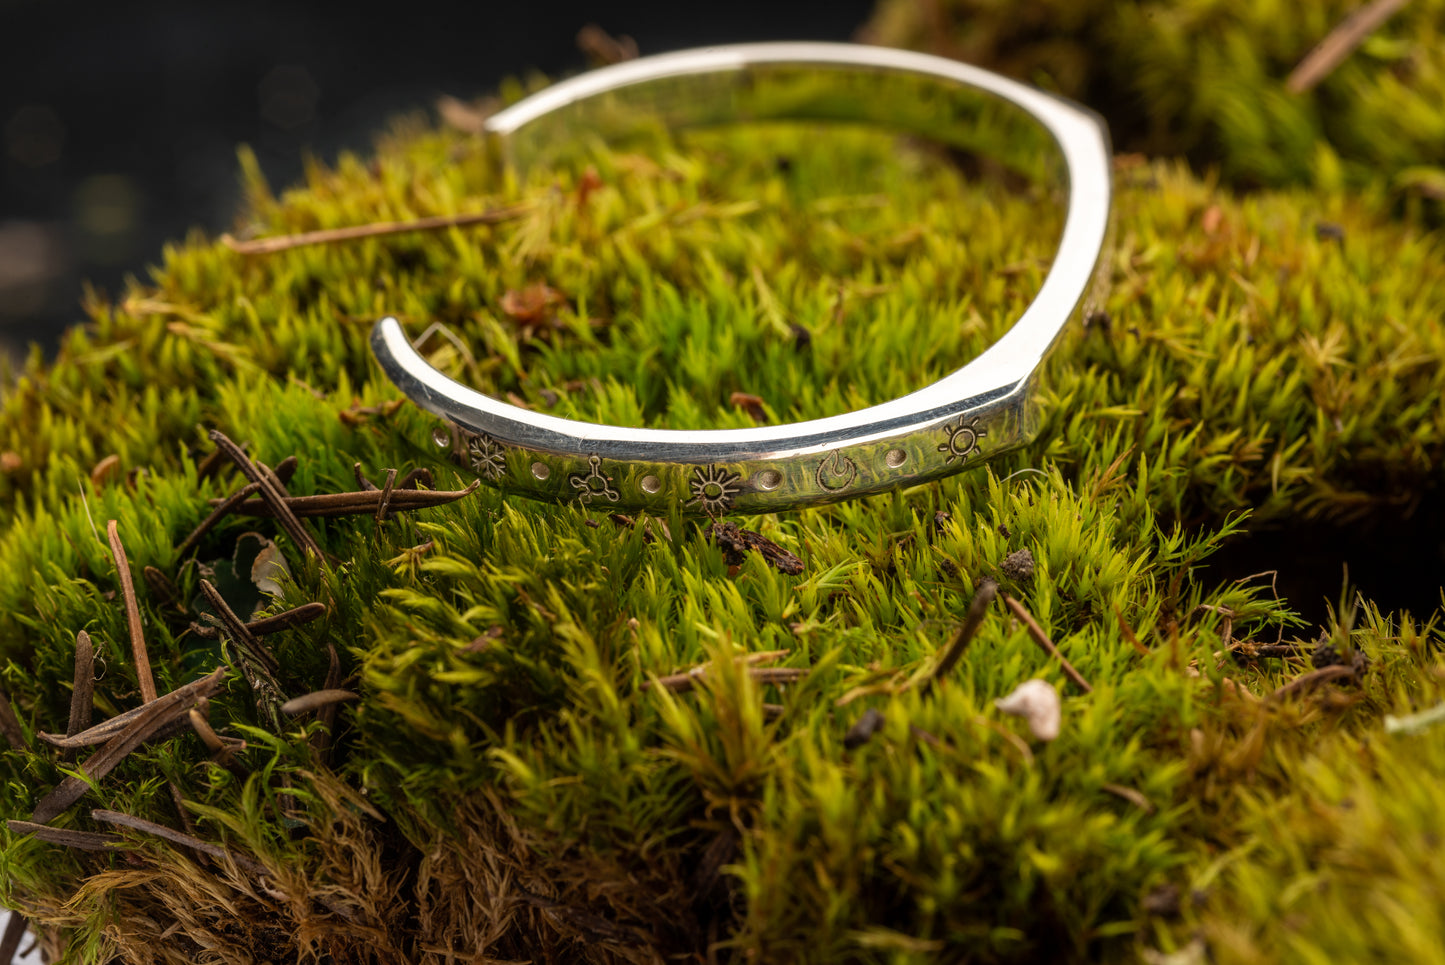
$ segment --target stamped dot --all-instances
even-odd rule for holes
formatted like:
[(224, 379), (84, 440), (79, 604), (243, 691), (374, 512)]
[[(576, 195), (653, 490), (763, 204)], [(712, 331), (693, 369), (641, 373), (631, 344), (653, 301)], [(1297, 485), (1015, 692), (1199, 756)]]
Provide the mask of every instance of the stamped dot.
[(532, 475), (538, 480), (546, 480), (550, 474), (550, 467), (541, 462), (534, 462), (531, 467)]
[(451, 430), (446, 427), (440, 426), (433, 429), (432, 436), (432, 441), (437, 447), (445, 449), (451, 447), (453, 439)]
[(758, 488), (767, 491), (775, 490), (782, 482), (782, 474), (775, 470), (766, 470), (753, 477), (755, 483)]
[(904, 450), (895, 448), (888, 451), (885, 455), (885, 462), (888, 467), (896, 469), (904, 465), (908, 459), (908, 455)]
[(648, 494), (655, 494), (660, 491), (662, 484), (660, 479), (654, 475), (647, 475), (642, 478), (639, 483), (641, 489)]

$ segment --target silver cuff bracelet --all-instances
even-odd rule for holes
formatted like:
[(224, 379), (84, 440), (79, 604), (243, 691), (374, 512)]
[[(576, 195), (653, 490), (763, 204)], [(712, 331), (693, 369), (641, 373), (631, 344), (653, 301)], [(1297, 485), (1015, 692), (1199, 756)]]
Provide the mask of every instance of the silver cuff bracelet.
[(1008, 332), (976, 359), (931, 385), (892, 401), (828, 418), (743, 429), (683, 431), (592, 424), (549, 416), (498, 401), (443, 376), (415, 351), (396, 318), (382, 318), (372, 331), (372, 348), (384, 372), (412, 402), (458, 426), (475, 472), (487, 483), (536, 498), (576, 502), (593, 509), (637, 509), (664, 516), (675, 509), (705, 515), (774, 512), (891, 490), (949, 475), (1030, 440), (1033, 431), (1030, 398), (1037, 371), (1070, 318), (1094, 292), (1110, 227), (1111, 159), (1103, 120), (1082, 107), (984, 70), (935, 56), (873, 47), (820, 43), (765, 43), (698, 49), (628, 61), (551, 86), (488, 119), (486, 132), (505, 164), (536, 164), (583, 132), (608, 138), (623, 134), (646, 118), (678, 127), (773, 120), (826, 120), (870, 123), (989, 155), (1023, 171), (1038, 171), (1043, 160), (1059, 157), (1068, 192), (1059, 251), (1035, 299)]

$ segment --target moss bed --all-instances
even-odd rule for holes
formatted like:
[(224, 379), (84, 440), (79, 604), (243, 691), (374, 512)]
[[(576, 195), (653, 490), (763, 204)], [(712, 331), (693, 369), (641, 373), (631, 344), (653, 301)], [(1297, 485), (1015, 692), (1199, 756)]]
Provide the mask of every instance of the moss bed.
[[(150, 277), (112, 299), (96, 295), (52, 362), (32, 357), (0, 403), (0, 637), (8, 749), (0, 754), (0, 900), (25, 912), (48, 954), (74, 962), (614, 962), (1445, 961), (1445, 880), (1438, 863), (1445, 743), (1428, 715), (1445, 701), (1444, 613), (1386, 612), (1345, 585), (1322, 627), (1305, 624), (1267, 574), (1228, 580), (1210, 566), (1218, 548), (1252, 528), (1399, 517), (1438, 497), (1445, 442), (1445, 239), (1386, 185), (1237, 193), (1172, 161), (1119, 157), (1113, 285), (1106, 311), (1074, 327), (1048, 365), (1039, 442), (939, 484), (816, 510), (734, 521), (802, 560), (799, 574), (722, 550), (706, 519), (627, 519), (479, 490), (440, 505), (303, 521), (319, 559), (274, 519), (229, 515), (187, 547), (187, 534), (246, 479), (212, 456), (216, 429), (282, 475), (292, 497), (353, 491), (390, 470), (429, 469), (436, 490), (464, 491), (475, 475), (432, 442), (435, 421), (399, 399), (371, 361), (366, 339), (377, 316), (396, 313), (457, 378), (563, 416), (674, 427), (735, 426), (832, 414), (899, 394), (960, 365), (1006, 328), (1035, 290), (1051, 256), (1050, 201), (966, 177), (941, 154), (873, 132), (774, 129), (679, 136), (641, 152), (596, 148), (576, 167), (499, 180), (474, 134), (415, 122), (276, 198), (251, 171), (242, 232), (259, 237), (524, 205), (506, 221), (245, 254), (199, 235), (170, 248)], [(126, 582), (133, 584), (149, 671), (161, 696), (226, 665), (213, 694), (89, 783), (72, 777), (105, 746), (68, 750), (38, 738), (68, 731), (81, 630), (94, 647), (92, 720), (133, 711), (146, 694), (128, 623)], [(1063, 695), (1060, 735), (1045, 741), (994, 703), (1034, 677)], [(322, 603), (325, 615), (246, 643), (201, 588), (205, 578), (243, 618)], [(83, 792), (40, 831), (25, 823), (65, 785)], [(338, 688), (357, 698), (290, 715), (282, 701)], [(999, 593), (969, 636), (959, 626), (991, 580)], [(1089, 686), (1073, 682), (1019, 613), (1027, 614)], [(112, 519), (128, 560), (121, 575), (106, 528)]]

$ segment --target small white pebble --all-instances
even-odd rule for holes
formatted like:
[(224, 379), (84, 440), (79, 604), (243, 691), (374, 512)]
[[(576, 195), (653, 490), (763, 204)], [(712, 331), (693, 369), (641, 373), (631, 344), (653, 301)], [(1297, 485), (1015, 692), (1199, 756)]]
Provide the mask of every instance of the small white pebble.
[(1061, 700), (1055, 687), (1047, 681), (1035, 678), (1020, 684), (1010, 695), (995, 700), (996, 707), (1004, 713), (1025, 718), (1034, 737), (1043, 741), (1050, 741), (1058, 737), (1061, 729)]

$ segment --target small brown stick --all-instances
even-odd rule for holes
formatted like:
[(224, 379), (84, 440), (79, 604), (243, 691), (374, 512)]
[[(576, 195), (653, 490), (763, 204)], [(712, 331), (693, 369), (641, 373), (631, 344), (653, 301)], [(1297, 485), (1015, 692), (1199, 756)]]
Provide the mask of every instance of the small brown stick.
[[(792, 683), (808, 674), (807, 668), (747, 668), (745, 673), (759, 683)], [(707, 675), (707, 665), (686, 672), (658, 678), (656, 683), (674, 693), (686, 693), (692, 691), (700, 680), (705, 679)]]
[(88, 729), (90, 725), (93, 706), (94, 672), (94, 651), (91, 639), (86, 631), (82, 630), (76, 634), (76, 647), (72, 698), (66, 736), (72, 738)]
[(217, 859), (233, 861), (237, 867), (254, 874), (264, 874), (267, 870), (256, 861), (190, 835), (153, 822), (119, 812), (95, 808), (91, 813), (92, 818), (98, 821), (147, 833)]
[(356, 461), (353, 465), (353, 472), (360, 492), (374, 492), (378, 489), (364, 474), (362, 470), (362, 464)]
[(193, 835), (196, 831), (196, 826), (184, 804), (184, 800), (179, 786), (174, 782), (168, 782), (168, 786), (173, 803), (184, 830)]
[(207, 580), (201, 579), (198, 583), (203, 594), (214, 609), (222, 624), (233, 640), (249, 656), (258, 662), (265, 671), (273, 676), (280, 670), (279, 665), (269, 651), (231, 608), (216, 588)]
[[(310, 622), (328, 613), (325, 603), (313, 602), (277, 614), (245, 623), (245, 628), (254, 636), (259, 637), (290, 629)], [(220, 634), (216, 627), (193, 623), (190, 628), (198, 636), (204, 639), (214, 639)]]
[(134, 662), (143, 704), (156, 700), (157, 693), (143, 635), (142, 621), (125, 550), (118, 533), (117, 520), (108, 521), (107, 532), (110, 546), (119, 575), (120, 587), (124, 602)]
[(260, 472), (267, 477), (270, 482), (281, 495), (281, 496), (286, 497), (290, 495), (287, 487), (287, 481), (283, 480), (277, 472), (263, 462), (256, 460), (255, 464)]
[(197, 683), (202, 685), (182, 695), (180, 689), (144, 705), (141, 714), (86, 761), (81, 767), (84, 777), (68, 776), (38, 803), (30, 820), (44, 825), (69, 808), (89, 790), (92, 784), (105, 776), (127, 756), (166, 724), (183, 717), (199, 697), (208, 696), (219, 688), (227, 669), (221, 666)]
[(297, 457), (293, 455), (284, 458), (271, 472), (282, 487), (288, 486), (299, 464)]
[(289, 716), (296, 716), (331, 705), (344, 702), (360, 700), (360, 695), (354, 692), (342, 689), (324, 689), (294, 698), (281, 705), (281, 712)]
[(1100, 786), (1104, 791), (1129, 802), (1148, 814), (1154, 813), (1155, 809), (1154, 805), (1138, 790), (1121, 785), (1106, 783)]
[(185, 607), (181, 601), (181, 594), (179, 589), (169, 577), (156, 567), (148, 565), (143, 568), (143, 576), (150, 591), (160, 602), (163, 607), (174, 607), (184, 611)]
[(927, 693), (936, 682), (946, 677), (957, 663), (981, 624), (989, 606), (997, 592), (997, 582), (991, 579), (981, 580), (965, 615), (963, 624), (945, 649), (942, 657), (924, 684), (923, 692)]
[(1122, 614), (1116, 605), (1115, 610), (1121, 632), (1134, 649), (1142, 655), (1146, 656), (1150, 655), (1151, 651), (1141, 643), (1134, 631), (1124, 619)]
[(303, 246), (341, 242), (419, 231), (429, 231), (482, 224), (498, 224), (521, 217), (530, 210), (530, 205), (513, 205), (479, 212), (456, 215), (426, 217), (402, 222), (380, 222), (363, 225), (321, 230), (247, 241), (237, 241), (228, 234), (222, 235), (221, 242), (232, 250), (243, 255), (271, 254)]
[[(151, 705), (142, 705), (117, 715), (110, 719), (73, 735), (63, 736), (40, 732), (36, 735), (43, 742), (62, 749), (71, 749), (103, 744), (115, 737), (149, 711)], [(206, 676), (177, 688), (165, 696), (158, 698), (158, 702), (177, 701), (194, 703), (193, 696), (199, 699), (214, 691), (218, 685), (212, 683), (212, 676)]]
[(210, 752), (214, 761), (223, 766), (244, 783), (250, 773), (234, 756), (236, 750), (245, 750), (245, 741), (232, 738), (221, 738), (210, 725), (204, 708), (208, 702), (202, 701), (188, 711), (188, 719), (192, 728)]
[[(123, 840), (119, 835), (62, 829), (17, 819), (7, 820), (7, 826), (13, 833), (34, 835), (37, 839), (50, 843), (87, 851), (103, 851), (112, 850), (123, 845)], [(8, 965), (8, 961), (0, 954), (0, 962), (4, 962)]]
[(1066, 675), (1085, 693), (1092, 693), (1093, 688), (1087, 681), (1062, 654), (1027, 610), (1017, 601), (1006, 594), (1002, 594), (1002, 599), (1014, 615), (1023, 622), (1029, 634), (1042, 649), (1058, 660)]
[(18, 719), (8, 696), (4, 691), (0, 689), (0, 731), (4, 735), (12, 750), (25, 750), (27, 746), (24, 735), (24, 731)]
[[(322, 729), (313, 735), (310, 742), (312, 747), (322, 761), (328, 761), (332, 736), (340, 707), (340, 703), (330, 703), (320, 708), (316, 718), (323, 725)], [(334, 645), (328, 641), (329, 666), (322, 690), (327, 691), (340, 690), (342, 681), (340, 658)]]
[(287, 498), (273, 481), (271, 473), (263, 471), (231, 440), (218, 430), (212, 430), (209, 435), (213, 442), (224, 451), (250, 481), (258, 484), (261, 497), (271, 508), (283, 527), (302, 551), (320, 558), (322, 554), (318, 544), (287, 505)]
[(204, 480), (218, 474), (223, 464), (227, 458), (225, 454), (218, 449), (214, 449), (205, 455), (197, 465), (197, 474), (198, 480)]
[[(286, 497), (283, 505), (297, 517), (320, 517), (331, 518), (352, 515), (374, 515), (381, 503), (382, 491), (378, 489), (370, 491)], [(399, 485), (394, 488), (388, 501), (388, 512), (393, 513), (423, 509), (443, 505), (468, 496), (479, 488), (481, 480), (475, 480), (462, 491), (440, 491), (409, 489)], [(268, 517), (276, 515), (274, 507), (266, 501), (252, 498), (236, 507), (235, 511), (241, 515)]]
[(177, 557), (184, 558), (217, 523), (260, 489), (260, 485), (253, 482), (215, 504), (212, 511), (185, 539), (177, 549)]
[(216, 755), (229, 755), (230, 750), (210, 725), (205, 713), (198, 706), (188, 709), (188, 719), (194, 731), (209, 751)]
[(1312, 688), (1328, 681), (1355, 676), (1355, 669), (1349, 666), (1334, 665), (1324, 667), (1304, 673), (1278, 688), (1271, 696), (1271, 699), (1279, 699), (1298, 692)]
[[(741, 655), (734, 658), (735, 662), (745, 665), (749, 676), (761, 683), (782, 683), (791, 682), (807, 674), (806, 668), (763, 668), (756, 665), (770, 662), (791, 652), (786, 650), (777, 650)], [(684, 693), (692, 691), (699, 680), (707, 676), (711, 664), (704, 664), (684, 672), (657, 678), (656, 684), (676, 693)], [(651, 686), (652, 681), (643, 682), (643, 690)]]
[(396, 484), (397, 472), (395, 468), (387, 468), (384, 486), (381, 488), (375, 513), (375, 519), (377, 523), (385, 522), (388, 514), (388, 510)]
[(424, 467), (418, 467), (412, 469), (398, 481), (396, 488), (400, 490), (417, 490), (420, 486), (424, 486), (429, 490), (433, 488), (433, 476), (430, 470)]
[(1254, 644), (1250, 639), (1233, 642), (1226, 652), (1238, 659), (1288, 658), (1305, 656), (1306, 646), (1298, 643), (1264, 644)]
[(1308, 92), (1335, 70), (1366, 38), (1405, 5), (1408, 0), (1374, 0), (1368, 4), (1355, 10), (1342, 21), (1318, 44), (1305, 57), (1292, 71), (1286, 81), (1286, 89), (1292, 94), (1298, 95)]
[(3, 934), (0, 938), (0, 962), (4, 965), (11, 965), (18, 951), (27, 929), (28, 923), (27, 919), (18, 912), (12, 912), (10, 916)]
[(1016, 750), (1025, 763), (1032, 764), (1034, 760), (1034, 755), (1028, 745), (1020, 736), (998, 722), (979, 714), (974, 719), (975, 725), (991, 730), (1002, 738)]

